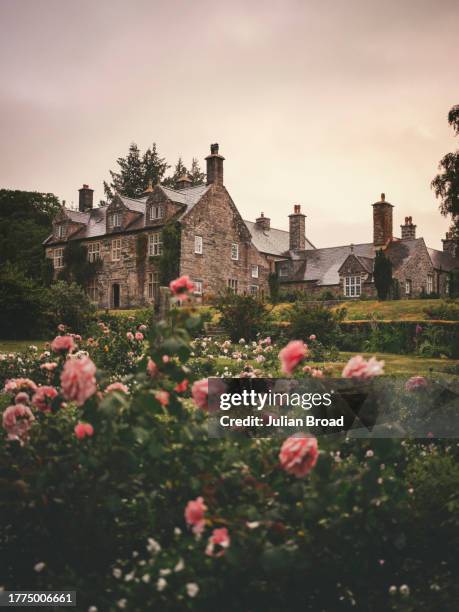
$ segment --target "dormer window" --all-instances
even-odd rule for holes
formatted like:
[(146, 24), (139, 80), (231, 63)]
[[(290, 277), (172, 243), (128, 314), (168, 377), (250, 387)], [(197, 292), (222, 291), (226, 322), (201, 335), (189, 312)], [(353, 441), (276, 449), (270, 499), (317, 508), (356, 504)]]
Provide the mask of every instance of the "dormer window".
[(120, 227), (122, 222), (122, 216), (120, 212), (113, 212), (110, 216), (109, 218), (110, 222), (110, 226), (114, 228)]
[(164, 206), (160, 205), (154, 205), (150, 207), (150, 220), (152, 221), (156, 220), (161, 219), (164, 217)]
[(65, 236), (65, 226), (62, 224), (61, 224), (57, 226), (57, 236), (59, 239), (63, 239)]

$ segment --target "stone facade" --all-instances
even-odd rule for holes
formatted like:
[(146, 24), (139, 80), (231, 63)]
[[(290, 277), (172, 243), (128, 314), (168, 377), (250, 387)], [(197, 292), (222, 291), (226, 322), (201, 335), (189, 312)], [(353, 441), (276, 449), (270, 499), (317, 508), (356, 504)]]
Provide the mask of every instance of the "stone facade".
[(392, 205), (385, 201), (385, 194), (382, 192), (380, 201), (373, 204), (373, 242), (375, 246), (383, 246), (392, 240), (393, 236)]

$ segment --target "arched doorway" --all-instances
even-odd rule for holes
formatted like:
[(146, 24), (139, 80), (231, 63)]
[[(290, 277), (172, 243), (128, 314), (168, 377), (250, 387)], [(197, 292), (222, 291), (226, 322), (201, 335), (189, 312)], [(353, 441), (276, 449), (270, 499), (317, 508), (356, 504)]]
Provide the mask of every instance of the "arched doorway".
[(117, 282), (112, 285), (112, 304), (113, 308), (119, 308), (120, 306), (120, 286)]

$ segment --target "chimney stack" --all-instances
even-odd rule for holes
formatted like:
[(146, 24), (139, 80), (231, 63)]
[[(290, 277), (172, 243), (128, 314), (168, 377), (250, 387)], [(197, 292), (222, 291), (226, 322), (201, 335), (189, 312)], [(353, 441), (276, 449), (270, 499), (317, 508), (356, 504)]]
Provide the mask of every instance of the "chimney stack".
[(211, 151), (210, 155), (206, 157), (207, 167), (207, 184), (215, 184), (223, 186), (223, 162), (225, 158), (219, 154), (219, 145), (216, 143), (210, 146)]
[(381, 197), (380, 201), (373, 204), (373, 241), (375, 246), (384, 246), (393, 239), (393, 205), (385, 201), (385, 194), (381, 192)]
[(445, 239), (442, 239), (443, 247), (443, 251), (449, 253), (452, 257), (456, 257), (457, 247), (457, 243), (455, 239), (454, 238), (453, 233), (454, 232), (450, 231), (445, 233)]
[(270, 229), (270, 218), (265, 217), (263, 212), (262, 211), (260, 217), (256, 219), (256, 227), (264, 231), (269, 231)]
[(406, 239), (407, 240), (414, 240), (416, 237), (416, 228), (417, 226), (413, 224), (411, 215), (410, 217), (405, 217), (405, 224), (400, 226), (401, 228), (401, 236), (402, 240)]
[(305, 235), (305, 221), (306, 215), (302, 214), (300, 205), (294, 205), (294, 213), (289, 215), (289, 250), (304, 250), (306, 242)]
[(89, 188), (88, 184), (83, 184), (82, 188), (79, 189), (79, 212), (85, 212), (93, 208), (93, 196), (94, 190)]

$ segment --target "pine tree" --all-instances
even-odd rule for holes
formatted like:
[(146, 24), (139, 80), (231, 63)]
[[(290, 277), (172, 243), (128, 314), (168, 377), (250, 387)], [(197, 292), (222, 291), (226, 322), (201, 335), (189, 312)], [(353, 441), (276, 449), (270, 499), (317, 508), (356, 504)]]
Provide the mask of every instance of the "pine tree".
[(173, 175), (171, 177), (167, 177), (163, 182), (163, 184), (169, 187), (174, 188), (176, 187), (179, 180), (183, 175), (188, 175), (188, 171), (186, 167), (183, 163), (182, 157), (179, 157), (175, 167)]
[(378, 250), (376, 253), (374, 265), (374, 281), (376, 288), (379, 301), (380, 300), (386, 300), (388, 296), (393, 283), (392, 274), (392, 262), (387, 258), (382, 250)]
[(206, 180), (206, 174), (202, 172), (198, 161), (196, 157), (192, 159), (191, 169), (189, 173), (190, 178), (193, 186), (205, 184)]
[(152, 147), (147, 149), (142, 156), (138, 147), (134, 142), (129, 147), (128, 156), (117, 158), (117, 163), (119, 167), (119, 172), (110, 171), (111, 183), (104, 182), (104, 191), (108, 200), (111, 200), (117, 192), (128, 197), (136, 198), (141, 196), (147, 187), (150, 179), (155, 184), (161, 181), (166, 171), (169, 167), (165, 159), (160, 157), (157, 150), (156, 143), (153, 143)]

